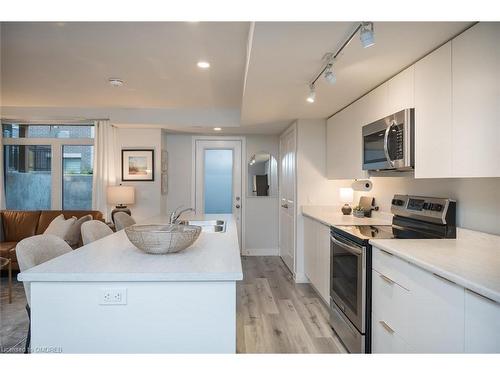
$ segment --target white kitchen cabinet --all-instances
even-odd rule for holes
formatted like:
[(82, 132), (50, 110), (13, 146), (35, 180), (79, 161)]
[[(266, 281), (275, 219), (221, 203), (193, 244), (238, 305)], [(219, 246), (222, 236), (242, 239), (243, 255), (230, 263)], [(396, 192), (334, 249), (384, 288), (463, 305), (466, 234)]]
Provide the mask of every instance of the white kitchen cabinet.
[(374, 247), (373, 256), (372, 291), (372, 303), (373, 309), (372, 320), (373, 332), (372, 343), (374, 352), (386, 352), (392, 348), (396, 352), (439, 353), (459, 353), (464, 351), (464, 288), (450, 282)]
[(362, 118), (362, 126), (378, 120), (390, 114), (388, 106), (388, 83), (386, 82), (371, 91), (364, 97), (364, 101), (363, 105), (359, 108), (363, 113), (361, 114)]
[(438, 49), (415, 64), (415, 178), (437, 178), (452, 177), (453, 172), (452, 163), (453, 132), (452, 115), (452, 50), (451, 41)]
[(311, 283), (323, 299), (325, 303), (329, 304), (330, 278), (330, 228), (323, 224), (308, 217), (304, 217), (304, 262), (305, 274)]
[(362, 126), (365, 125), (363, 118), (365, 100), (360, 100), (353, 104), (332, 117), (327, 122), (327, 179), (362, 179), (367, 177), (366, 172), (362, 170)]
[[(453, 176), (458, 177), (500, 177), (500, 146), (500, 123), (500, 23), (492, 23), (482, 22), (469, 29), (452, 40), (453, 124)], [(441, 152), (438, 159), (440, 164)]]
[(414, 91), (414, 82), (415, 66), (413, 65), (401, 72), (387, 82), (387, 96), (386, 115), (389, 115), (407, 108), (412, 108), (415, 106)]
[(469, 353), (500, 353), (500, 304), (468, 290), (465, 290), (465, 351)]

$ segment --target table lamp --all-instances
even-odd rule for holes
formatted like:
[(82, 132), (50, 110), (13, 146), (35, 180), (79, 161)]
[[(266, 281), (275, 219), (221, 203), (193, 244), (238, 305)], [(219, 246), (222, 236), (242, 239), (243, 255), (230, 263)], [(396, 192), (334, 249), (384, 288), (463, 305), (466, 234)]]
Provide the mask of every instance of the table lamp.
[(116, 205), (115, 209), (111, 213), (111, 218), (114, 224), (114, 214), (118, 212), (124, 212), (131, 216), (131, 211), (127, 208), (127, 204), (135, 204), (135, 188), (132, 186), (127, 186), (119, 185), (117, 186), (107, 186), (107, 200), (108, 204), (112, 204)]
[(344, 215), (350, 215), (352, 211), (352, 209), (349, 204), (353, 202), (354, 197), (353, 196), (353, 189), (351, 188), (340, 188), (340, 201), (345, 204), (343, 205), (341, 210)]

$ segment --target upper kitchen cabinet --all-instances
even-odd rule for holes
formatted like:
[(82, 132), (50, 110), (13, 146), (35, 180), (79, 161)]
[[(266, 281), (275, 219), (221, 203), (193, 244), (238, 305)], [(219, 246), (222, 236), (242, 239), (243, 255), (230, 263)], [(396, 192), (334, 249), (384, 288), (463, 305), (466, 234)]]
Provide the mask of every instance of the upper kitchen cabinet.
[(407, 108), (413, 108), (415, 104), (414, 99), (414, 82), (415, 66), (412, 65), (391, 79), (387, 83), (387, 105), (385, 106), (386, 110), (385, 116), (392, 114)]
[(365, 123), (363, 120), (364, 107), (366, 102), (365, 96), (332, 117), (327, 122), (327, 179), (361, 179), (367, 177), (366, 172), (362, 170), (362, 155), (361, 128)]
[(500, 177), (500, 68), (500, 23), (479, 23), (452, 40), (453, 124), (453, 173), (455, 177)]
[(415, 64), (415, 155), (415, 178), (428, 178), (451, 177), (453, 173), (452, 164), (452, 136), (453, 132), (452, 123), (452, 52), (451, 41), (438, 49)]

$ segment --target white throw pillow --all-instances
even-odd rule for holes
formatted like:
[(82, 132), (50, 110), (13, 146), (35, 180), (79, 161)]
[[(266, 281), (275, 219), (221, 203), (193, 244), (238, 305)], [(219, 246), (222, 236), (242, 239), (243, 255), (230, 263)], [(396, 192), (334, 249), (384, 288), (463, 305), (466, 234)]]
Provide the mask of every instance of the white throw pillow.
[(51, 234), (63, 239), (67, 236), (68, 232), (72, 226), (76, 221), (76, 217), (73, 217), (66, 220), (63, 214), (61, 214), (54, 219), (49, 225), (43, 234)]

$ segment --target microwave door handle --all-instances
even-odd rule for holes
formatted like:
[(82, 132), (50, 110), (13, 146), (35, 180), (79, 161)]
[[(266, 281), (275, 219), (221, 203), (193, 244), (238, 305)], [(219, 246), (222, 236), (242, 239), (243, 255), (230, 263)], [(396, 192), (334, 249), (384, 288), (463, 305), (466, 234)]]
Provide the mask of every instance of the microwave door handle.
[(388, 147), (388, 140), (390, 132), (390, 129), (397, 123), (393, 120), (389, 126), (386, 129), (384, 137), (384, 152), (387, 160), (391, 166), (392, 167), (394, 167), (394, 162), (390, 157)]
[(362, 253), (362, 251), (358, 248), (347, 244), (336, 239), (334, 236), (330, 235), (331, 241), (339, 246), (343, 248), (349, 252), (357, 256), (360, 256)]

